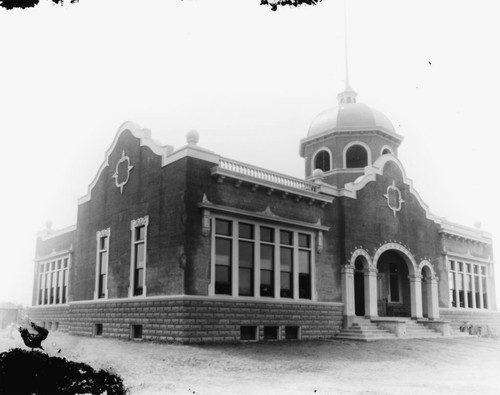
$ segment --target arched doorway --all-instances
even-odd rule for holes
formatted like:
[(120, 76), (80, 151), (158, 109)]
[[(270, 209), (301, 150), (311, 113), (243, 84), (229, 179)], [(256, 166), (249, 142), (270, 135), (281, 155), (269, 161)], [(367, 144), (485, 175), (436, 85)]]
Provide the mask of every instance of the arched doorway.
[(364, 284), (365, 280), (364, 269), (364, 264), (362, 256), (358, 256), (355, 261), (354, 280), (355, 307), (355, 316), (365, 316), (365, 299)]
[(412, 312), (411, 293), (409, 274), (410, 274), (407, 261), (407, 257), (399, 251), (395, 250), (387, 250), (381, 254), (377, 262), (377, 267), (379, 275), (379, 287), (377, 299), (377, 308), (379, 316), (400, 317), (410, 317)]

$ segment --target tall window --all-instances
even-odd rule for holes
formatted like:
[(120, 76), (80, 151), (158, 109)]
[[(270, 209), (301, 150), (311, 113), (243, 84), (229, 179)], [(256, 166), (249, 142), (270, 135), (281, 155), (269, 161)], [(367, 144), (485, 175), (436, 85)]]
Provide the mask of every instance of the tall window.
[(274, 258), (275, 251), (274, 242), (274, 229), (267, 227), (260, 227), (260, 296), (274, 297), (274, 267), (275, 263)]
[(293, 232), (281, 230), (280, 233), (280, 277), (281, 283), (280, 292), (280, 296), (286, 298), (293, 298), (293, 236)]
[(346, 168), (363, 168), (368, 165), (368, 154), (366, 149), (361, 145), (357, 144), (348, 148), (346, 152)]
[(38, 296), (37, 301), (38, 305), (50, 305), (65, 304), (67, 301), (68, 267), (69, 257), (65, 257), (39, 263), (38, 292)]
[(213, 288), (211, 292), (221, 295), (293, 298), (311, 299), (313, 286), (312, 279), (313, 255), (312, 247), (313, 243), (312, 234), (271, 226), (262, 226), (258, 224), (216, 217), (213, 221), (215, 228), (212, 241), (214, 248), (213, 258), (214, 262)]
[(316, 169), (320, 169), (325, 172), (330, 170), (331, 168), (331, 160), (329, 152), (325, 150), (320, 150), (315, 156), (314, 161), (314, 165), (313, 170)]
[(306, 234), (299, 233), (299, 298), (310, 299), (311, 297), (311, 239), (310, 235)]
[(239, 296), (253, 296), (254, 294), (253, 287), (254, 289), (254, 228), (251, 224), (239, 223), (239, 240), (238, 251), (239, 273)]
[(450, 297), (450, 307), (472, 308), (481, 309), (488, 309), (488, 303), (487, 268), (485, 265), (455, 260), (450, 260), (449, 265), (450, 269), (448, 274)]
[(216, 223), (215, 256), (216, 254), (215, 269), (215, 294), (224, 294), (231, 295), (232, 291), (232, 243), (232, 222), (224, 220), (217, 219)]
[(148, 215), (144, 217), (131, 222), (132, 240), (132, 265), (131, 278), (132, 296), (141, 296), (146, 294), (145, 289), (146, 288), (145, 281), (146, 258), (147, 238), (147, 230), (149, 219)]
[(107, 298), (107, 276), (108, 272), (109, 250), (109, 246), (110, 228), (97, 232), (96, 238), (97, 240), (97, 251), (96, 274), (96, 298)]

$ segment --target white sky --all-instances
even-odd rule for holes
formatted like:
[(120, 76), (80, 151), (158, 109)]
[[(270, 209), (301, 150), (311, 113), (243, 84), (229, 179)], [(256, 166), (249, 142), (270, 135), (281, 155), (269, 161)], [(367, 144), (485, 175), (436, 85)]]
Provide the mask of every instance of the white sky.
[[(0, 11), (0, 128), (3, 148), (0, 163), (2, 183), (1, 218), (0, 301), (31, 303), (35, 236), (49, 218), (57, 229), (76, 223), (77, 198), (85, 195), (120, 125), (128, 119), (152, 130), (153, 138), (164, 144), (184, 146), (186, 131), (196, 129), (200, 134), (200, 145), (222, 155), (298, 177), (304, 177), (304, 161), (298, 154), (299, 140), (306, 136), (310, 122), (318, 112), (336, 105), (336, 95), (345, 86), (343, 0), (326, 0), (314, 7), (284, 8), (273, 13), (258, 0), (172, 0), (168, 1), (86, 0), (60, 7), (43, 0), (38, 7), (24, 10)], [(433, 213), (469, 226), (478, 220), (497, 237), (495, 250), (500, 252), (500, 229), (497, 143), (500, 82), (499, 27), (496, 1), (454, 1), (348, 0), (349, 71), (351, 84), (358, 93), (358, 100), (386, 113), (404, 139), (399, 154), (408, 175)]]

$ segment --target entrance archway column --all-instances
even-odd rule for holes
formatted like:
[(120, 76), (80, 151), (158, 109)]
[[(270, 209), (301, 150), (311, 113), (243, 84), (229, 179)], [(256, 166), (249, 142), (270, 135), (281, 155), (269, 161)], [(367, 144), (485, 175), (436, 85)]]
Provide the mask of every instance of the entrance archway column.
[(354, 266), (350, 265), (344, 265), (341, 270), (342, 288), (342, 298), (344, 305), (344, 327), (347, 328), (351, 326), (354, 321), (355, 313), (355, 306), (354, 283)]
[(418, 274), (414, 274), (408, 276), (410, 282), (411, 316), (412, 318), (417, 319), (422, 318), (422, 275)]
[(437, 277), (425, 278), (425, 282), (427, 297), (426, 301), (427, 305), (428, 319), (438, 319), (439, 317), (438, 293)]
[(377, 280), (378, 268), (370, 267), (365, 270), (364, 275), (365, 299), (365, 317), (373, 318), (378, 316), (377, 295)]

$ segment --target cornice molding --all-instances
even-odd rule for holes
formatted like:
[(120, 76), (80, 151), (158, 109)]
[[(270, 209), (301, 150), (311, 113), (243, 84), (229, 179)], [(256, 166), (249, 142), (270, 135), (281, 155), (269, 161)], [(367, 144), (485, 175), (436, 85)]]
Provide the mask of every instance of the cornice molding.
[(64, 228), (53, 231), (46, 229), (38, 232), (37, 234), (37, 238), (39, 238), (43, 241), (45, 241), (62, 235), (74, 231), (76, 231), (76, 224)]
[(51, 260), (55, 258), (64, 256), (68, 256), (74, 252), (72, 244), (68, 249), (57, 251), (53, 250), (48, 254), (43, 256), (39, 256), (35, 257), (34, 261), (36, 262), (40, 262), (48, 260)]
[(215, 211), (236, 215), (260, 219), (298, 227), (305, 228), (328, 232), (331, 227), (323, 226), (319, 221), (316, 223), (311, 223), (303, 221), (289, 219), (275, 215), (268, 206), (263, 212), (253, 212), (241, 209), (225, 206), (214, 204), (205, 199), (200, 204), (199, 202), (198, 207), (210, 210), (210, 212)]
[(396, 133), (391, 132), (386, 129), (382, 127), (379, 129), (353, 128), (345, 128), (339, 129), (333, 128), (322, 133), (301, 139), (300, 144), (299, 153), (302, 158), (305, 154), (305, 144), (314, 142), (317, 140), (324, 140), (335, 137), (340, 136), (345, 136), (354, 137), (370, 135), (378, 135), (387, 139), (390, 141), (396, 142), (398, 145), (403, 141), (404, 137)]

